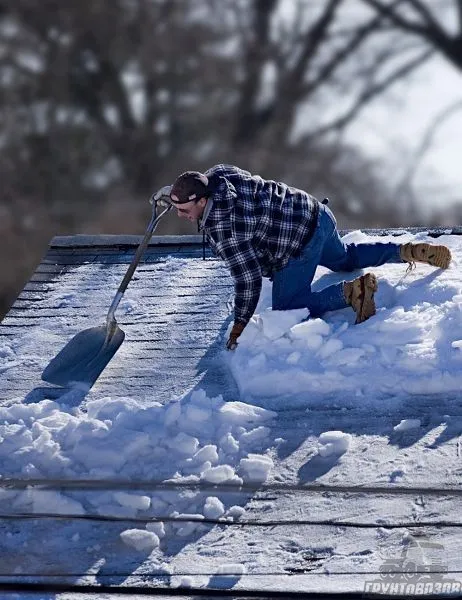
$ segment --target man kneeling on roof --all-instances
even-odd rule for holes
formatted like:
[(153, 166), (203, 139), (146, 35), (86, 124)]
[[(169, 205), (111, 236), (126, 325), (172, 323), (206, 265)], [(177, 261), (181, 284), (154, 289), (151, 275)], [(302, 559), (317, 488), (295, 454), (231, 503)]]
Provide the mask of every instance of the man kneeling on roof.
[(369, 272), (350, 281), (343, 281), (315, 292), (310, 289), (318, 264), (336, 272), (347, 272), (388, 263), (406, 262), (415, 267), (416, 260), (446, 270), (452, 258), (447, 246), (424, 243), (346, 243), (341, 240), (334, 215), (328, 207), (306, 192), (283, 183), (261, 178), (235, 166), (219, 164), (204, 172), (188, 171), (179, 176), (169, 189), (171, 202), (176, 209), (179, 217), (198, 222), (200, 230), (204, 231), (213, 252), (225, 261), (235, 282), (235, 298), (234, 323), (227, 344), (227, 349), (235, 349), (238, 339), (256, 309), (262, 286), (262, 277), (270, 277), (272, 281), (272, 310), (285, 310), (308, 308), (311, 317), (318, 317), (329, 311), (352, 307), (356, 314), (356, 323), (362, 323), (376, 313), (374, 294), (377, 290), (377, 277)]

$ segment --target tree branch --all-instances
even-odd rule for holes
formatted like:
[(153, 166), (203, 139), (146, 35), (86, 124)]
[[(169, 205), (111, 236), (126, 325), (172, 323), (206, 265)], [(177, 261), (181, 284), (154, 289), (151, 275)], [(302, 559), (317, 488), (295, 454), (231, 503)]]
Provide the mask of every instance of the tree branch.
[(398, 80), (401, 79), (428, 60), (432, 54), (434, 50), (426, 50), (420, 56), (410, 61), (405, 65), (401, 67), (380, 82), (368, 87), (360, 94), (356, 101), (344, 114), (325, 125), (307, 134), (304, 138), (310, 140), (333, 131), (339, 131), (344, 129), (358, 114), (368, 103)]
[(323, 13), (305, 37), (306, 39), (304, 47), (299, 59), (289, 75), (287, 83), (296, 88), (302, 80), (306, 67), (309, 62), (318, 51), (321, 44), (325, 39), (329, 28), (335, 16), (336, 10), (344, 0), (330, 0), (330, 1)]
[(403, 190), (412, 188), (412, 181), (425, 155), (430, 149), (437, 131), (445, 121), (455, 113), (462, 109), (462, 98), (446, 107), (435, 116), (422, 137), (420, 142), (414, 151), (410, 163), (406, 169), (404, 174), (395, 189), (395, 195), (399, 195)]
[(256, 0), (254, 7), (254, 29), (255, 39), (248, 41), (244, 61), (246, 68), (245, 78), (240, 89), (240, 99), (237, 107), (236, 120), (237, 126), (233, 136), (233, 144), (240, 145), (253, 136), (259, 125), (259, 112), (256, 106), (256, 99), (260, 88), (263, 66), (268, 58), (270, 23), (273, 12), (277, 4), (277, 0)]
[[(425, 42), (430, 44), (439, 51), (454, 65), (460, 70), (462, 70), (462, 34), (460, 30), (457, 36), (452, 36), (442, 29), (426, 6), (419, 0), (406, 0), (409, 4), (421, 17), (425, 19), (425, 25), (413, 23), (399, 15), (393, 7), (384, 5), (378, 0), (362, 0), (367, 5), (373, 8), (383, 15), (390, 19), (393, 25), (403, 30), (419, 36)], [(459, 15), (462, 14), (462, 2), (458, 0)]]
[(374, 9), (384, 17), (388, 18), (394, 25), (409, 32), (426, 36), (428, 33), (428, 26), (426, 27), (410, 21), (404, 18), (396, 12), (395, 7), (401, 5), (401, 2), (397, 2), (393, 5), (384, 5), (378, 0), (362, 0), (363, 3)]
[(381, 15), (375, 17), (356, 31), (354, 36), (349, 40), (347, 44), (338, 50), (333, 56), (319, 71), (316, 77), (306, 84), (301, 86), (299, 96), (300, 99), (305, 98), (319, 87), (322, 83), (326, 82), (340, 64), (344, 62), (346, 58), (358, 49), (361, 44), (373, 31), (377, 29), (382, 19)]
[(414, 9), (421, 17), (427, 25), (428, 29), (439, 35), (445, 35), (440, 25), (433, 15), (429, 8), (423, 4), (420, 0), (408, 0), (409, 3)]
[(456, 0), (456, 5), (458, 17), (459, 31), (462, 31), (462, 0)]

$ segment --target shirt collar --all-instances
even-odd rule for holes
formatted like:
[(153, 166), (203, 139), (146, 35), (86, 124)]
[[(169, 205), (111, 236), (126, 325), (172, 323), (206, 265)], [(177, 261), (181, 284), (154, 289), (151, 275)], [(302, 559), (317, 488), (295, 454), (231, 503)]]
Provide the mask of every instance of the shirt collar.
[(213, 202), (212, 196), (207, 199), (207, 203), (204, 210), (202, 217), (200, 221), (200, 229), (204, 228), (205, 224), (206, 221), (209, 215), (212, 208)]

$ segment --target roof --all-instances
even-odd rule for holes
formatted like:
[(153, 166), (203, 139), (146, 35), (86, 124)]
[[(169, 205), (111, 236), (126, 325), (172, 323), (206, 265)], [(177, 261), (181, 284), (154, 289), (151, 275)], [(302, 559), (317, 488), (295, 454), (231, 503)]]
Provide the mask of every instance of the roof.
[[(212, 258), (208, 250), (203, 261), (202, 236), (163, 236), (153, 238), (138, 267), (116, 315), (117, 321), (126, 334), (125, 342), (106, 368), (92, 390), (95, 394), (110, 395), (124, 390), (138, 398), (155, 390), (155, 398), (161, 402), (184, 393), (199, 383), (219, 393), (235, 392), (232, 378), (221, 368), (214, 365), (215, 357), (223, 348), (222, 337), (230, 320), (230, 302), (234, 286), (222, 263)], [(0, 399), (27, 393), (30, 399), (37, 399), (53, 393), (40, 379), (42, 369), (68, 340), (81, 330), (103, 324), (112, 299), (140, 241), (140, 236), (88, 236), (54, 237), (46, 254), (0, 326), (0, 339), (25, 337), (39, 326), (47, 338), (35, 354), (35, 359), (6, 372), (0, 382)], [(167, 263), (171, 257), (185, 261)]]
[[(157, 398), (161, 401), (184, 393), (199, 383), (213, 394), (217, 392), (232, 397), (237, 396), (234, 381), (215, 358), (223, 347), (223, 338), (231, 319), (233, 292), (233, 283), (223, 263), (213, 258), (207, 248), (204, 261), (201, 236), (153, 236), (115, 316), (126, 334), (125, 341), (93, 388), (94, 393), (108, 395), (125, 388), (130, 394), (141, 397), (155, 386)], [(0, 401), (25, 393), (35, 400), (53, 392), (39, 380), (42, 370), (69, 338), (84, 329), (103, 324), (111, 301), (141, 239), (136, 235), (55, 236), (33, 275), (0, 325), (0, 339), (26, 337), (38, 327), (43, 328), (43, 343), (35, 353), (36, 358), (6, 371), (0, 382)], [(425, 227), (390, 230), (364, 230), (372, 235), (383, 234), (428, 231)], [(429, 233), (435, 237), (444, 234), (462, 235), (462, 227), (432, 229)], [(166, 263), (172, 257), (184, 259), (184, 263), (170, 263), (166, 272)]]
[[(74, 591), (77, 584), (135, 586), (155, 585), (163, 589), (175, 585), (191, 597), (199, 597), (201, 585), (222, 589), (221, 595), (243, 596), (250, 589), (254, 597), (309, 597), (309, 593), (343, 593), (362, 598), (380, 578), (381, 563), (374, 550), (390, 546), (395, 564), (401, 557), (403, 535), (423, 535), (444, 544), (452, 571), (462, 570), (459, 556), (460, 494), (441, 496), (442, 480), (458, 477), (455, 457), (460, 458), (458, 435), (438, 429), (441, 441), (420, 439), (379, 439), (384, 428), (392, 429), (397, 418), (423, 417), (425, 433), (431, 432), (432, 398), (425, 399), (416, 407), (410, 403), (391, 410), (385, 404), (370, 415), (360, 404), (345, 411), (340, 406), (317, 407), (312, 411), (281, 408), (274, 426), (269, 411), (238, 403), (239, 392), (223, 358), (223, 347), (232, 313), (233, 283), (224, 265), (203, 250), (201, 236), (154, 236), (117, 311), (117, 319), (127, 337), (88, 395), (76, 398), (39, 380), (44, 366), (76, 332), (104, 323), (109, 305), (141, 239), (137, 236), (75, 236), (54, 238), (35, 273), (0, 326), (0, 357), (3, 347), (9, 352), (0, 383), (0, 406), (19, 408), (7, 437), (12, 466), (23, 449), (34, 446), (33, 470), (24, 458), (5, 491), (0, 486), (0, 512), (11, 493), (10, 515), (3, 514), (3, 580), (13, 584), (61, 584)], [(24, 405), (37, 406), (40, 400), (54, 397), (70, 420), (75, 408), (101, 413), (100, 422), (122, 423), (117, 435), (131, 431), (142, 417), (126, 398), (134, 398), (143, 406), (184, 398), (194, 390), (205, 390), (206, 398), (195, 403), (181, 402), (183, 431), (206, 432), (201, 450), (206, 453), (228, 432), (218, 424), (209, 440), (207, 418), (218, 418), (242, 432), (241, 453), (233, 466), (256, 471), (267, 468), (255, 453), (260, 437), (271, 430), (270, 440), (285, 439), (287, 443), (266, 453), (268, 461), (273, 461), (275, 474), (267, 486), (247, 478), (243, 485), (204, 478), (176, 478), (168, 463), (181, 463), (176, 445), (190, 442), (185, 437), (172, 442), (161, 471), (136, 474), (129, 480), (115, 476), (105, 480), (104, 469), (97, 460), (86, 481), (65, 480), (58, 463), (55, 478), (40, 479), (40, 459), (46, 467), (48, 458), (77, 433), (59, 421), (64, 414), (28, 412)], [(114, 540), (127, 527), (144, 527), (143, 514), (127, 505), (125, 516), (106, 518), (107, 494), (115, 490), (157, 498), (159, 504), (173, 493), (177, 510), (164, 521), (177, 527), (162, 558), (146, 553), (130, 553)], [(345, 431), (361, 430), (367, 434), (356, 439), (354, 459), (345, 458), (343, 471), (335, 472), (339, 457), (314, 455), (308, 437), (333, 429), (340, 419)], [(209, 521), (191, 513), (188, 502), (195, 494), (220, 499), (225, 506), (246, 507), (243, 522), (226, 522), (212, 514), (220, 505), (212, 500)], [(32, 484), (75, 500), (72, 490), (88, 489), (89, 498), (96, 498), (93, 515), (77, 514), (75, 505), (53, 495), (28, 514)], [(356, 487), (364, 460), (376, 461), (377, 471), (387, 462), (392, 476), (373, 485)], [(152, 415), (140, 430), (160, 437), (164, 424), (179, 417), (159, 409), (160, 426)], [(82, 471), (92, 458), (87, 455), (85, 444), (98, 438), (98, 429), (80, 434)], [(426, 487), (405, 485), (409, 465), (430, 484)], [(139, 454), (143, 467), (151, 461), (143, 452), (144, 432), (133, 449), (133, 470)], [(461, 235), (461, 228), (431, 230), (430, 235)], [(47, 437), (50, 430), (61, 427), (63, 437)], [(254, 569), (248, 574), (238, 569), (241, 561)], [(3, 462), (2, 476), (8, 475), (10, 462)], [(328, 473), (328, 488), (317, 483)], [(450, 403), (440, 406), (441, 411), (456, 410)], [(220, 395), (229, 406), (210, 400)], [(109, 446), (101, 449), (115, 462)], [(390, 235), (390, 231), (375, 230), (368, 233)], [(69, 553), (63, 552), (62, 539), (69, 546)], [(431, 442), (437, 450), (427, 454)], [(187, 450), (183, 461), (191, 461)], [(26, 349), (24, 356), (14, 348)]]

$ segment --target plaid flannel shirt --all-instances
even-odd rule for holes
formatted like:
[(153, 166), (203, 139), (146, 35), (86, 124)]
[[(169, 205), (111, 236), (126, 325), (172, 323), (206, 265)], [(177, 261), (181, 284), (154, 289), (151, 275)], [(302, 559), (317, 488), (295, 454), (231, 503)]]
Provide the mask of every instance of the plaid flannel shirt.
[(235, 321), (246, 325), (256, 309), (261, 291), (263, 276), (271, 277), (272, 272), (284, 268), (290, 258), (298, 255), (309, 240), (318, 214), (317, 200), (304, 191), (290, 187), (283, 183), (267, 180), (231, 165), (217, 165), (205, 172), (214, 183), (214, 190), (199, 227), (204, 230), (213, 253), (225, 261), (235, 282)]

